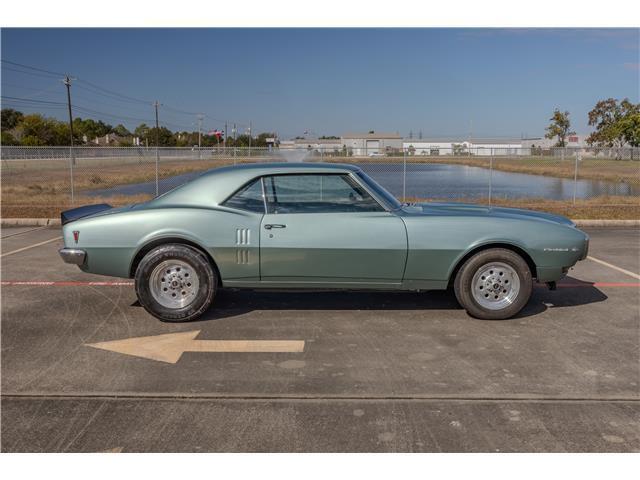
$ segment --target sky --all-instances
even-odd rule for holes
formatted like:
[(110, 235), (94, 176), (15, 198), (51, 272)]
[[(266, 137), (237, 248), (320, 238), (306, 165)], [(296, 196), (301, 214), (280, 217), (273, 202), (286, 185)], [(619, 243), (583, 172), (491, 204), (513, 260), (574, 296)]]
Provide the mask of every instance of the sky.
[[(197, 113), (204, 114), (203, 129), (223, 129), (225, 120), (237, 123), (240, 134), (252, 123), (254, 133), (275, 130), (282, 139), (301, 135), (316, 136), (369, 131), (423, 134), (424, 138), (447, 137), (530, 137), (543, 135), (554, 109), (569, 110), (575, 131), (588, 134), (587, 113), (598, 100), (612, 97), (640, 102), (640, 29), (218, 29), (57, 29), (1, 29), (2, 105), (28, 112), (37, 111), (66, 120), (66, 91), (59, 74), (72, 74), (72, 103), (80, 108), (73, 116), (97, 118), (132, 129), (142, 121), (153, 123), (153, 101), (158, 99), (160, 123), (173, 130), (197, 130)], [(35, 67), (51, 73), (30, 70), (3, 61)], [(29, 103), (14, 98), (57, 103)], [(105, 90), (118, 95), (105, 95)]]

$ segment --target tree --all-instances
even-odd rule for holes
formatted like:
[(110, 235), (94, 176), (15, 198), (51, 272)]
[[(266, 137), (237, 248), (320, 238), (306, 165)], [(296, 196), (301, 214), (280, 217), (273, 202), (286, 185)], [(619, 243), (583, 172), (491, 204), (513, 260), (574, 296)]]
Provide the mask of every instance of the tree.
[(150, 128), (144, 123), (142, 123), (135, 128), (134, 133), (135, 136), (141, 138), (139, 139), (145, 140), (148, 132)]
[(19, 143), (12, 134), (8, 132), (3, 130), (2, 132), (1, 130), (1, 139), (0, 141), (1, 145), (5, 146), (14, 145), (19, 145)]
[(85, 135), (89, 141), (99, 137), (103, 137), (112, 132), (114, 127), (101, 121), (102, 120), (96, 121), (92, 119), (83, 119), (78, 117), (73, 120), (74, 132), (77, 132), (81, 137)]
[(155, 127), (148, 129), (146, 136), (148, 139), (150, 146), (155, 146), (157, 141), (159, 146), (176, 146), (176, 136), (170, 130), (165, 127), (159, 127), (157, 130)]
[(547, 133), (545, 134), (545, 138), (552, 139), (557, 137), (558, 139), (555, 146), (560, 147), (566, 147), (566, 138), (570, 135), (575, 135), (576, 132), (570, 131), (570, 126), (569, 111), (562, 112), (558, 109), (555, 109), (553, 115), (550, 119), (551, 123), (546, 129)]
[(23, 118), (23, 113), (10, 108), (6, 108), (1, 110), (1, 130), (5, 131), (14, 129)]
[(620, 120), (621, 125), (621, 129), (624, 139), (626, 143), (633, 147), (640, 147), (640, 113), (631, 113)]
[(121, 137), (126, 137), (131, 136), (131, 132), (123, 125), (122, 124), (118, 124), (117, 126), (113, 128), (113, 133)]
[[(69, 129), (68, 124), (51, 118), (44, 117), (39, 114), (24, 115), (16, 130), (19, 135), (21, 144), (30, 146), (47, 145), (69, 145)], [(73, 139), (78, 141), (78, 138)]]
[(589, 121), (589, 125), (595, 127), (595, 131), (588, 136), (587, 141), (591, 146), (614, 148), (622, 147), (626, 144), (637, 147), (640, 142), (640, 104), (634, 104), (626, 98), (620, 102), (616, 99), (610, 98), (608, 99), (599, 101), (588, 114)]

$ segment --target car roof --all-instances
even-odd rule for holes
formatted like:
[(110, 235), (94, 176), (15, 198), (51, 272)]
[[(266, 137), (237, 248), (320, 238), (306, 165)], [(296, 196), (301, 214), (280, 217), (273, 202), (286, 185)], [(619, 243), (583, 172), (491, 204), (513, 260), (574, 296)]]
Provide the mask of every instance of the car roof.
[(272, 163), (257, 163), (233, 165), (209, 170), (190, 182), (147, 203), (148, 207), (174, 206), (189, 206), (218, 205), (239, 189), (254, 179), (265, 175), (305, 173), (348, 173), (360, 171), (360, 167), (352, 165), (333, 163), (301, 162), (274, 162)]
[(351, 172), (361, 170), (358, 166), (348, 164), (336, 163), (310, 162), (269, 162), (267, 163), (245, 163), (236, 165), (232, 165), (209, 170), (203, 175), (219, 175), (232, 172), (245, 171), (250, 171), (255, 175), (267, 175), (281, 173), (295, 173), (318, 172), (326, 171), (329, 172)]

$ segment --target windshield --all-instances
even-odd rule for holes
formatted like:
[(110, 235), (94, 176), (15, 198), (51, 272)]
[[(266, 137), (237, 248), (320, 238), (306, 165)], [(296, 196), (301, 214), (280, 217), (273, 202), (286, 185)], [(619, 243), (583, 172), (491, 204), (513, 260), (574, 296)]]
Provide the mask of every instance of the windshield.
[(374, 180), (362, 171), (357, 171), (355, 174), (360, 178), (373, 193), (389, 207), (393, 210), (397, 209), (402, 207), (402, 204), (390, 193), (381, 186)]

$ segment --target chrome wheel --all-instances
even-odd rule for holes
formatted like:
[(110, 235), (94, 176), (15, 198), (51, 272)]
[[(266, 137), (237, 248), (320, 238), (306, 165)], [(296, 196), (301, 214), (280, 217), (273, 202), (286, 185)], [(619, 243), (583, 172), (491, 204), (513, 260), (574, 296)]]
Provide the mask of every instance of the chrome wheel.
[(500, 310), (505, 308), (512, 304), (516, 299), (520, 291), (520, 279), (515, 269), (506, 263), (498, 262), (494, 262), (483, 265), (479, 268), (473, 277), (471, 284), (473, 299), (481, 306), (490, 310)]
[(199, 287), (199, 280), (194, 268), (189, 264), (183, 261), (175, 259), (162, 262), (155, 267), (150, 276), (149, 283), (149, 289), (153, 297), (158, 303), (167, 308), (176, 309), (185, 307), (192, 303), (197, 295)]

